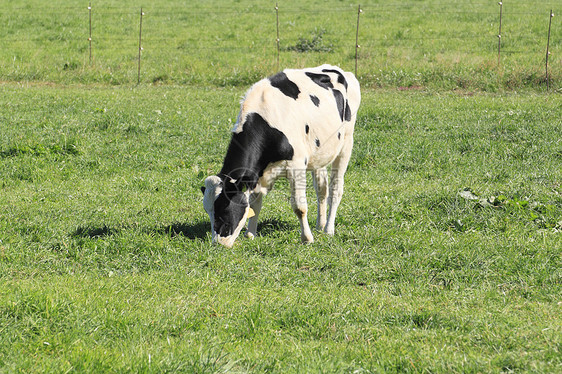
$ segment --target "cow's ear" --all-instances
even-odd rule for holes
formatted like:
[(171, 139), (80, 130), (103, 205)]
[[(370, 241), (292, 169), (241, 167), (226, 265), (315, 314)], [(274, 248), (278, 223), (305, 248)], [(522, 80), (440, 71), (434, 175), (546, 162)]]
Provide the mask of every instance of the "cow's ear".
[(201, 192), (202, 192), (204, 196), (206, 189), (203, 185), (201, 188)]

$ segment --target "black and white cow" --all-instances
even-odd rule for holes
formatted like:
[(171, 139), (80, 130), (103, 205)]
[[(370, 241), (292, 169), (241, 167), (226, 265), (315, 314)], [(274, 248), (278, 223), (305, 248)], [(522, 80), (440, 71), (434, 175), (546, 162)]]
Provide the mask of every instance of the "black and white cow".
[[(299, 70), (288, 69), (256, 83), (250, 88), (241, 104), (241, 108), (225, 158), (222, 169), (218, 175), (208, 177), (202, 190), (204, 195), (203, 205), (210, 218), (213, 241), (231, 247), (249, 217), (247, 237), (255, 237), (263, 197), (272, 187), (277, 178), (283, 176), (289, 179), (291, 187), (291, 205), (300, 222), (302, 242), (308, 243), (313, 242), (313, 236), (307, 220), (306, 181), (306, 172), (311, 170), (318, 199), (317, 228), (333, 236), (336, 214), (343, 192), (344, 175), (352, 152), (354, 127), (361, 97), (359, 83), (352, 73), (346, 72), (335, 66), (323, 65), (318, 67)], [(329, 187), (327, 168), (331, 164), (331, 176)], [(326, 212), (328, 203), (331, 207), (327, 217)]]

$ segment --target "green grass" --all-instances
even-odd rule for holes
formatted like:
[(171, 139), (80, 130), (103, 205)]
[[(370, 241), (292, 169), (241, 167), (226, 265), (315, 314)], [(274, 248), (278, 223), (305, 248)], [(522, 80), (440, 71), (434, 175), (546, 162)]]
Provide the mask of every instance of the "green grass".
[(543, 94), (461, 95), (454, 93), (364, 90), (363, 103), (356, 128), (356, 144), (334, 238), (316, 232), (316, 244), (300, 245), (298, 221), (289, 207), (287, 182), (282, 180), (266, 198), (258, 237), (253, 241), (240, 239), (232, 250), (211, 245), (200, 189), (204, 178), (219, 169), (244, 88), (162, 87), (58, 87), (3, 84), (0, 99), (0, 372), (423, 372), (559, 372), (561, 365), (562, 197), (559, 130), (562, 107), (559, 97)]
[[(252, 241), (241, 238), (231, 250), (212, 245), (200, 190), (205, 177), (220, 169), (240, 100), (251, 83), (276, 71), (274, 4), (244, 1), (168, 2), (102, 1), (93, 3), (94, 63), (89, 65), (87, 3), (55, 0), (48, 3), (10, 1), (0, 4), (0, 317), (0, 373), (87, 372), (265, 372), (556, 373), (562, 370), (562, 196), (561, 98), (544, 90), (544, 53), (548, 11), (558, 4), (532, 1), (504, 1), (502, 67), (497, 69), (497, 2), (362, 2), (359, 73), (364, 95), (356, 127), (356, 142), (333, 238), (315, 232), (315, 244), (300, 245), (299, 223), (290, 208), (288, 183), (282, 179), (265, 199), (257, 238)], [(280, 2), (281, 68), (333, 63), (353, 71), (357, 4), (342, 1)], [(554, 18), (551, 39), (552, 91), (559, 89), (561, 80), (559, 16)], [(142, 84), (136, 86), (139, 6), (144, 7)], [(315, 216), (313, 189), (309, 186), (310, 222)]]
[[(117, 1), (109, 0), (92, 2), (92, 44), (93, 60), (90, 64), (88, 2), (52, 0), (48, 4), (34, 0), (22, 5), (20, 1), (5, 1), (0, 7), (0, 81), (44, 81), (66, 84), (128, 84), (137, 82), (137, 71), (140, 7), (144, 5), (142, 68), (141, 81), (145, 83), (227, 86), (245, 86), (277, 70), (275, 2), (234, 1), (158, 1), (143, 5), (136, 0)], [(361, 46), (358, 72), (364, 87), (430, 87), (434, 89), (458, 89), (486, 91), (545, 89), (545, 59), (549, 13), (552, 8), (557, 14), (559, 4), (539, 1), (505, 0), (502, 23), (502, 55), (500, 68), (497, 62), (499, 8), (496, 1), (485, 2), (425, 0), (421, 1), (391, 2), (371, 1), (361, 2), (363, 12), (360, 19), (359, 42)], [(340, 1), (291, 1), (279, 3), (280, 67), (304, 67), (329, 62), (354, 71), (357, 3)], [(561, 58), (562, 29), (558, 17), (553, 17), (550, 47), (551, 89), (559, 90), (562, 81)]]

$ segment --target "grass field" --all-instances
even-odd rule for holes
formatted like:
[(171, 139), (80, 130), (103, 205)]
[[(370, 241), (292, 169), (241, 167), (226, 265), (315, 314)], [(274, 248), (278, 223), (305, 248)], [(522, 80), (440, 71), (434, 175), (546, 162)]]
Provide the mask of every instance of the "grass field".
[[(92, 2), (92, 62), (90, 62), (88, 1), (71, 0), (25, 1), (8, 0), (0, 4), (0, 79), (10, 81), (46, 81), (68, 84), (128, 84), (137, 83), (140, 11), (141, 5), (145, 14), (143, 18), (141, 79), (142, 83), (167, 84), (171, 83), (222, 86), (245, 86), (277, 70), (275, 2), (226, 1), (155, 1), (145, 4), (136, 0), (105, 0)], [(502, 23), (502, 46), (501, 63), (498, 68), (499, 7), (497, 1), (475, 2), (465, 0), (450, 2), (435, 0), (395, 2), (369, 0), (360, 2), (363, 12), (360, 19), (358, 76), (365, 87), (421, 86), (443, 89), (462, 89), (474, 91), (495, 91), (545, 88), (545, 61), (550, 9), (558, 13), (559, 3), (534, 0), (504, 0)], [(328, 61), (354, 71), (357, 3), (342, 1), (290, 1), (279, 1), (280, 67), (315, 66)], [(562, 81), (562, 27), (559, 16), (552, 19), (550, 47), (550, 66), (551, 88), (558, 91)]]
[[(290, 210), (288, 182), (280, 180), (264, 201), (258, 235), (254, 241), (240, 238), (232, 249), (212, 246), (200, 188), (205, 177), (219, 171), (243, 94), (252, 82), (275, 71), (275, 44), (269, 44), (269, 34), (276, 31), (273, 8), (243, 0), (227, 5), (221, 1), (191, 3), (191, 14), (177, 0), (148, 6), (142, 84), (136, 85), (135, 37), (120, 37), (121, 31), (136, 33), (136, 1), (95, 2), (95, 65), (89, 66), (85, 30), (84, 3), (52, 1), (49, 6), (35, 2), (4, 1), (0, 8), (0, 331), (0, 373), (87, 372), (176, 372), (199, 373), (229, 372), (464, 373), (559, 373), (562, 369), (562, 167), (560, 65), (557, 23), (553, 23), (553, 87), (545, 92), (534, 44), (522, 43), (543, 34), (543, 10), (557, 5), (543, 2), (505, 1), (505, 58), (499, 71), (495, 65), (497, 3), (420, 1), (401, 3), (365, 2), (361, 35), (365, 39), (360, 66), (363, 99), (356, 127), (356, 140), (334, 238), (315, 232), (315, 244), (301, 246), (298, 220)], [(281, 17), (284, 42), (280, 66), (296, 67), (328, 62), (353, 70), (353, 50), (346, 47), (356, 19), (356, 3), (308, 1), (279, 3), (292, 11)], [(301, 52), (288, 48), (320, 34), (324, 38), (315, 46), (332, 51)], [(315, 217), (313, 188), (309, 188), (310, 222)], [(445, 36), (454, 28), (462, 38), (449, 41)], [(254, 51), (244, 49), (251, 40), (261, 41)], [(328, 17), (314, 10), (329, 3)]]
[(86, 371), (199, 372), (235, 371), (307, 372), (559, 372), (561, 365), (562, 196), (560, 122), (562, 107), (559, 97), (541, 94), (460, 96), (452, 93), (366, 91), (357, 126), (357, 140), (334, 238), (317, 233), (315, 245), (300, 245), (298, 223), (289, 206), (287, 182), (281, 181), (265, 202), (261, 235), (253, 241), (241, 240), (232, 250), (211, 246), (199, 189), (205, 176), (218, 171), (243, 89), (215, 89), (178, 87), (126, 88), (23, 87), (9, 84), (1, 86), (0, 137), (0, 372)]

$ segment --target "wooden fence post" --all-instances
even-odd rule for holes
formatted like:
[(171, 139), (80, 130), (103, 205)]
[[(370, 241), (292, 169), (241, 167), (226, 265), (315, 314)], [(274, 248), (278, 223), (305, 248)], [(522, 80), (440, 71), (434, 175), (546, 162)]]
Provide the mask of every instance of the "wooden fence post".
[(277, 54), (277, 58), (276, 63), (277, 61), (277, 71), (279, 71), (280, 67), (280, 44), (279, 25), (279, 9), (278, 4), (277, 2), (275, 6), (276, 16), (276, 33), (277, 37), (276, 38)]
[(547, 90), (551, 89), (550, 88), (550, 83), (548, 67), (549, 56), (550, 54), (549, 48), (551, 32), (551, 27), (552, 19), (554, 15), (554, 14), (551, 8), (550, 12), (549, 23), (548, 31), (547, 44), (546, 52), (545, 69), (545, 77), (547, 85)]
[(89, 13), (89, 35), (88, 39), (89, 43), (89, 60), (91, 66), (92, 64), (93, 59), (92, 54), (92, 9), (91, 2), (90, 2), (88, 7)]
[(500, 7), (499, 23), (498, 42), (498, 67), (500, 66), (501, 46), (501, 41), (502, 33), (501, 35), (502, 23), (502, 15), (503, 3), (500, 1), (498, 4)]
[(137, 84), (140, 84), (141, 67), (141, 63), (142, 49), (143, 51), (142, 44), (142, 24), (144, 13), (142, 8), (141, 6), (140, 14), (139, 35), (139, 40), (138, 61), (138, 77)]
[(360, 15), (362, 12), (361, 6), (359, 3), (358, 7), (357, 20), (356, 34), (355, 53), (355, 74), (357, 77), (358, 67), (358, 51), (360, 47), (359, 42), (359, 27)]

